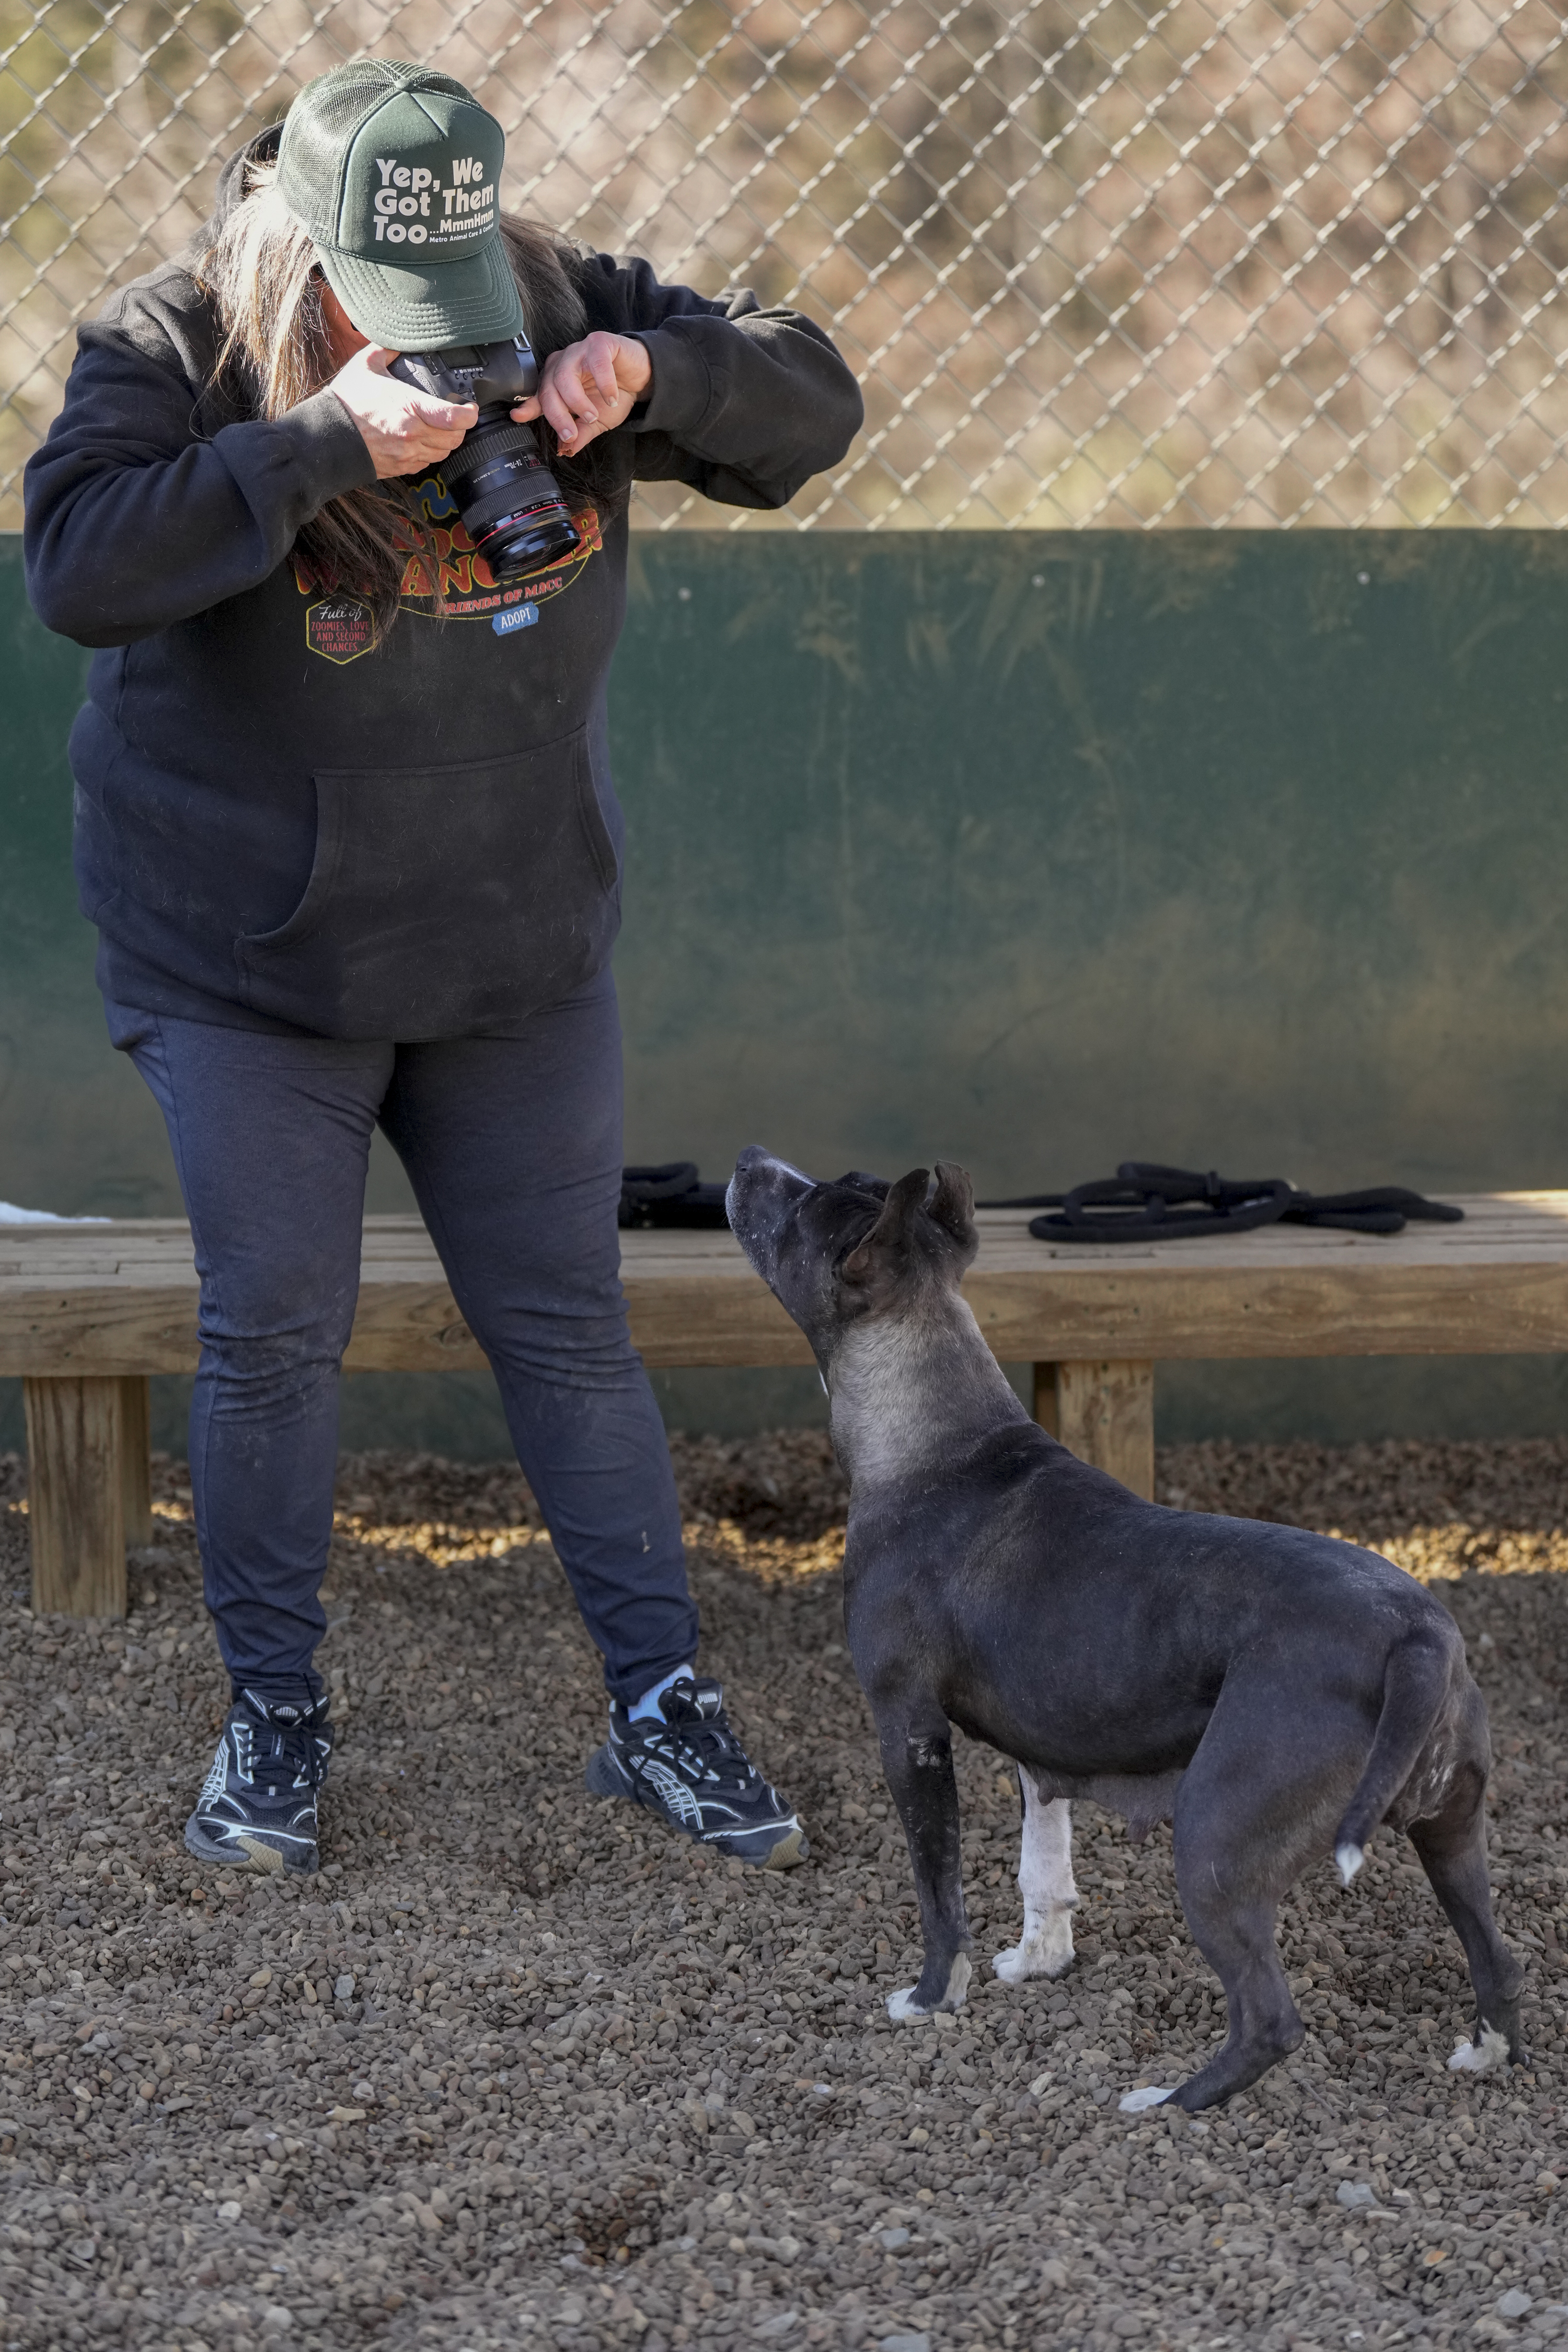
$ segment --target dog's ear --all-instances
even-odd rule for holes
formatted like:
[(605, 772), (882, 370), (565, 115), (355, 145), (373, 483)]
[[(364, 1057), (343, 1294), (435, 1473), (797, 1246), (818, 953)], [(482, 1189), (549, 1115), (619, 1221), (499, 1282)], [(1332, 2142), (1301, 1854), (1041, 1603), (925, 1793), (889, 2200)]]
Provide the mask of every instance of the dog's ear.
[(973, 1184), (967, 1171), (954, 1162), (936, 1161), (936, 1190), (929, 1206), (933, 1220), (964, 1250), (971, 1250), (976, 1243)]
[(879, 1255), (888, 1251), (900, 1251), (907, 1247), (930, 1183), (930, 1171), (921, 1169), (910, 1171), (889, 1188), (878, 1220), (862, 1242), (845, 1259), (840, 1272), (851, 1283), (861, 1283), (868, 1277)]

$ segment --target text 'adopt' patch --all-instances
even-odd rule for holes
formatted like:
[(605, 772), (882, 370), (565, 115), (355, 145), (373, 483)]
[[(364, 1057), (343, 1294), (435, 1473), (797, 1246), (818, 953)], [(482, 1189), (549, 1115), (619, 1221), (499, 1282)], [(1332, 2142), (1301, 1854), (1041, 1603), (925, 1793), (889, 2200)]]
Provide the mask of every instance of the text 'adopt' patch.
[(382, 244), (435, 245), (450, 251), (481, 236), (496, 224), (496, 185), (487, 178), (482, 160), (469, 155), (451, 158), (437, 169), (403, 163), (395, 156), (374, 158), (382, 181), (373, 196), (374, 240)]

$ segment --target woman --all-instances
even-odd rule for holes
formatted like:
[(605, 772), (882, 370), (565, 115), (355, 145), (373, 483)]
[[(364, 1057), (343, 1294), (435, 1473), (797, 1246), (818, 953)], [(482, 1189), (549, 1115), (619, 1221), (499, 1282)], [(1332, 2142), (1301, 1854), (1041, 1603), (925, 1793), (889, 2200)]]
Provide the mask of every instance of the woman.
[[(355, 1307), (365, 1161), (378, 1123), (402, 1157), (460, 1308), (494, 1367), (516, 1446), (606, 1671), (611, 1735), (587, 1768), (593, 1791), (632, 1798), (720, 1851), (780, 1868), (806, 1852), (796, 1817), (750, 1764), (695, 1661), (697, 1633), (661, 1423), (625, 1327), (616, 1223), (622, 1153), (619, 1031), (608, 961), (617, 925), (622, 825), (606, 761), (605, 677), (624, 614), (629, 482), (676, 478), (731, 505), (774, 507), (845, 451), (862, 414), (855, 384), (825, 336), (796, 314), (707, 299), (498, 215), (503, 132), (458, 82), (407, 64), (365, 59), (321, 77), (224, 171), (216, 215), (192, 253), (126, 288), (81, 335), (63, 411), (26, 474), (30, 594), (46, 625), (100, 650), (72, 739), (78, 871), (114, 1045), (132, 1055), (163, 1111), (195, 1240), (203, 1346), (190, 1424), (193, 1492), (207, 1595), (234, 1700), (185, 1841), (203, 1860), (278, 1873), (317, 1868), (317, 1797), (332, 1741), (315, 1654), (331, 1515), (339, 1368)], [(417, 394), (388, 373), (388, 354), (507, 341), (525, 331), (543, 363), (537, 392), (510, 414), (540, 427), (578, 530), (573, 552), (531, 578), (498, 577), (464, 529), (440, 471), (478, 410)]]

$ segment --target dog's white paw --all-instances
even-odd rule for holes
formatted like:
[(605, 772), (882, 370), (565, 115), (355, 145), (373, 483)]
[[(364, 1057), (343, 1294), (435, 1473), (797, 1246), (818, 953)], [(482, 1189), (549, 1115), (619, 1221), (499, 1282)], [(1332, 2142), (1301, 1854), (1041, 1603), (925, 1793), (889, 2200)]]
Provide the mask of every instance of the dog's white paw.
[(1341, 1876), (1342, 1887), (1348, 1888), (1356, 1874), (1363, 1866), (1364, 1860), (1363, 1848), (1352, 1843), (1347, 1842), (1335, 1848), (1334, 1859)]
[(1164, 2103), (1174, 2095), (1173, 2088), (1161, 2088), (1153, 2086), (1142, 2086), (1123, 2095), (1119, 2102), (1119, 2110), (1123, 2113), (1133, 2114), (1141, 2113)]
[(1509, 2049), (1506, 2037), (1484, 2022), (1479, 2043), (1478, 2047), (1466, 2041), (1459, 2043), (1447, 2063), (1449, 2071), (1465, 2072), (1480, 2074), (1489, 2074), (1506, 2066), (1509, 2062)]
[(889, 1997), (887, 2005), (889, 2017), (895, 2021), (917, 2020), (939, 2011), (953, 2012), (963, 2006), (971, 1975), (971, 1963), (966, 1954), (960, 1952), (952, 1961), (947, 1984), (942, 1999), (930, 2004), (917, 2005), (914, 1998), (919, 1987), (904, 1988)]
[(1035, 1977), (1058, 1978), (1072, 1966), (1074, 1956), (1070, 1927), (1064, 1919), (1060, 1928), (1028, 1938), (994, 1955), (992, 1963), (994, 1974), (1004, 1982), (1015, 1985)]

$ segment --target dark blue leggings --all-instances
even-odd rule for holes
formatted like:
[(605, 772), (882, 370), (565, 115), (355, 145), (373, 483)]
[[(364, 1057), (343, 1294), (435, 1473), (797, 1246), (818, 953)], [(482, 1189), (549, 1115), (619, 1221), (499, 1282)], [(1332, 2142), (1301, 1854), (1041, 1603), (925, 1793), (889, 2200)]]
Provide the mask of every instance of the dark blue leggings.
[(675, 1488), (659, 1415), (629, 1336), (619, 1282), (616, 1216), (622, 1155), (621, 1049), (614, 986), (608, 972), (574, 998), (532, 1016), (518, 1037), (412, 1045), (353, 1044), (228, 1028), (109, 1006), (113, 1043), (130, 1053), (163, 1109), (195, 1242), (202, 1346), (189, 1430), (193, 1496), (209, 1605), (230, 1677), (272, 1699), (320, 1694), (311, 1658), (326, 1625), (318, 1596), (331, 1530), (340, 1366), (356, 1307), (364, 1182), (373, 1129), (379, 1123), (405, 1165), (462, 1315), (493, 1366), (515, 1446), (616, 1696), (628, 1703), (694, 1654), (699, 1628), (685, 1574)]

